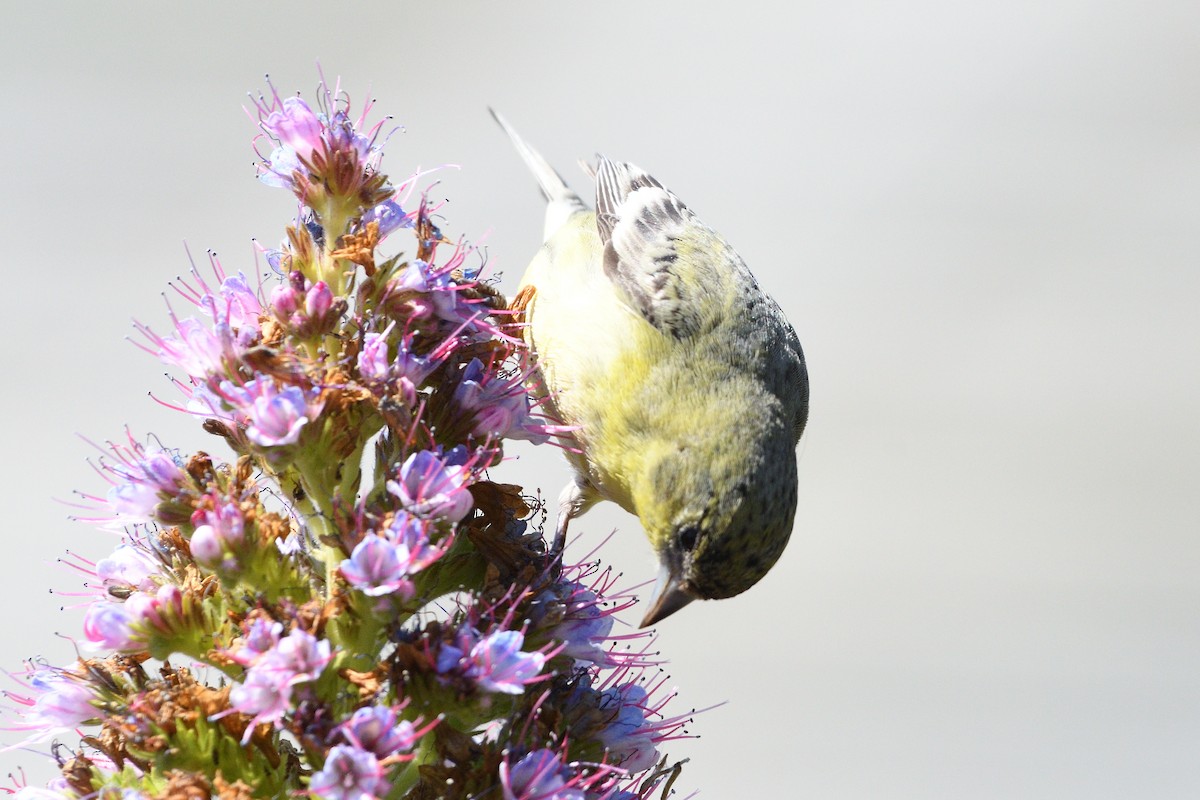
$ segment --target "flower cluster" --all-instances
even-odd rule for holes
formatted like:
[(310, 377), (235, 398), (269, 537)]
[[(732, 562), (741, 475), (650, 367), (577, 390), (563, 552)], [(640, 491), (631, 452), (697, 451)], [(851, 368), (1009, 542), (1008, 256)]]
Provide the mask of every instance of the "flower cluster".
[[(321, 87), (315, 108), (299, 97), (260, 96), (254, 103), (261, 182), (293, 192), (301, 209), (259, 277), (226, 270), (215, 256), (173, 287), (191, 314), (171, 308), (165, 332), (139, 322), (140, 346), (173, 369), (180, 400), (163, 403), (193, 416), (234, 455), (228, 460), (127, 438), (102, 445), (94, 467), (110, 488), (83, 496), (87, 519), (122, 535), (117, 548), (96, 562), (75, 554), (68, 563), (87, 578), (79, 662), (66, 667), (32, 663), (12, 677), (5, 728), (25, 749), (77, 732), (76, 749), (51, 748), (62, 774), (48, 787), (13, 790), (23, 798), (313, 797), (338, 799), (503, 797), (509, 800), (622, 800), (668, 794), (676, 773), (660, 746), (684, 735), (688, 718), (664, 709), (672, 699), (648, 633), (613, 634), (618, 614), (635, 602), (598, 563), (566, 565), (542, 543), (539, 503), (489, 476), (509, 438), (545, 442), (554, 431), (527, 390), (522, 346), (502, 298), (468, 266), (476, 251), (442, 236), (412, 179), (395, 186), (381, 169), (386, 124), (368, 125), (336, 88)], [(413, 235), (411, 256), (383, 253), (380, 243), (400, 230)]]

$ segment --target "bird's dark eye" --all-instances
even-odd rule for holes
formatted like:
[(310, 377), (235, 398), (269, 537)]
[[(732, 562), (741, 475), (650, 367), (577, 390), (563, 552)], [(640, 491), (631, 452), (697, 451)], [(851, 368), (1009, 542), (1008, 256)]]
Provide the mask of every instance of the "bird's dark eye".
[(699, 529), (693, 526), (689, 526), (680, 530), (677, 535), (678, 544), (681, 550), (686, 551), (691, 551), (695, 546), (697, 542), (699, 533)]

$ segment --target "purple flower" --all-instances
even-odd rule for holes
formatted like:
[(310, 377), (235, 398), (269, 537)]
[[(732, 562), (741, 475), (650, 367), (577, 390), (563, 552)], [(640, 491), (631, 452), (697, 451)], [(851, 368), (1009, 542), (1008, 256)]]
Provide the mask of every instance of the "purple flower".
[(432, 564), (443, 555), (452, 541), (448, 539), (437, 545), (432, 544), (428, 538), (425, 521), (401, 511), (395, 514), (388, 528), (379, 534), (369, 533), (355, 548), (350, 558), (342, 561), (341, 572), (353, 586), (369, 596), (397, 594), (403, 599), (412, 598), (416, 588), (408, 578)]
[(155, 518), (155, 510), (160, 502), (171, 499), (188, 482), (188, 477), (174, 456), (167, 451), (158, 449), (144, 450), (137, 448), (120, 464), (105, 463), (105, 468), (121, 481), (110, 489), (107, 496), (108, 505), (118, 517), (117, 522), (126, 524), (152, 522)]
[[(178, 367), (193, 379), (200, 380), (230, 371), (240, 360), (240, 349), (239, 336), (227, 322), (219, 320), (211, 326), (193, 317), (176, 321), (175, 336), (160, 337), (146, 326), (138, 325), (138, 329), (158, 348), (155, 354), (165, 363)], [(249, 329), (252, 338), (257, 329)], [(210, 314), (218, 313), (210, 306)], [(215, 302), (209, 297), (210, 304)]]
[(388, 490), (399, 498), (410, 513), (425, 517), (440, 517), (456, 523), (461, 520), (471, 511), (473, 500), (470, 493), (465, 487), (471, 480), (470, 470), (459, 460), (465, 457), (465, 448), (459, 446), (445, 456), (429, 450), (413, 453), (401, 467), (398, 480), (387, 481)]
[(264, 248), (260, 245), (256, 245), (262, 253), (268, 265), (277, 275), (284, 276), (290, 272), (291, 262), (291, 257), (290, 253), (283, 249)]
[(150, 484), (138, 482), (131, 482), (112, 487), (107, 494), (108, 503), (116, 515), (125, 523), (148, 523), (153, 521), (155, 509), (161, 500), (158, 489)]
[(83, 635), (94, 649), (121, 650), (137, 649), (141, 639), (132, 632), (131, 625), (135, 619), (125, 605), (102, 599), (94, 602), (88, 607), (83, 624)]
[(244, 539), (245, 520), (242, 511), (236, 503), (230, 502), (219, 502), (214, 509), (203, 511), (199, 518), (207, 525), (215, 530), (223, 543), (230, 547), (238, 547), (243, 543)]
[(303, 99), (291, 97), (280, 100), (276, 95), (274, 104), (268, 109), (260, 102), (260, 125), (265, 133), (278, 143), (259, 167), (259, 178), (266, 185), (279, 188), (294, 188), (294, 173), (305, 169), (302, 160), (311, 161), (312, 154), (318, 147), (322, 147), (322, 126), (320, 120)]
[(371, 752), (380, 759), (411, 750), (415, 743), (428, 729), (418, 731), (410, 721), (406, 720), (397, 721), (397, 714), (395, 709), (385, 706), (366, 706), (355, 711), (351, 718), (338, 727), (343, 737), (357, 748)]
[(388, 356), (389, 350), (387, 339), (388, 330), (382, 333), (369, 333), (365, 334), (362, 348), (358, 355), (358, 369), (361, 376), (367, 381), (373, 383), (386, 383), (390, 377), (390, 361)]
[(422, 259), (412, 259), (404, 271), (397, 279), (396, 288), (402, 290), (424, 294), (439, 290), (449, 290), (453, 288), (449, 275), (439, 270), (435, 270), (432, 265)]
[(415, 216), (406, 213), (395, 199), (389, 199), (375, 206), (364, 214), (362, 218), (363, 227), (374, 221), (379, 222), (379, 236), (381, 240), (393, 231), (402, 228), (410, 228), (414, 225)]
[(480, 436), (492, 436), (519, 439), (526, 439), (535, 443), (543, 443), (549, 439), (544, 426), (540, 426), (530, 414), (532, 400), (526, 391), (520, 378), (506, 379), (500, 376), (494, 371), (487, 370), (479, 359), (472, 359), (464, 371), (461, 380), (454, 393), (454, 402), (462, 410), (474, 415), (472, 434)]
[(340, 570), (350, 584), (369, 596), (379, 596), (387, 594), (397, 594), (403, 599), (411, 598), (416, 590), (414, 584), (406, 578), (409, 573), (409, 549), (402, 544), (397, 545), (380, 536), (369, 534), (355, 548), (349, 559), (342, 561)]
[(294, 172), (303, 171), (304, 167), (294, 151), (289, 147), (280, 146), (274, 149), (266, 160), (258, 166), (259, 172), (258, 177), (265, 185), (275, 188), (292, 189), (294, 180)]
[(435, 268), (430, 264), (420, 259), (412, 259), (403, 273), (393, 280), (389, 287), (392, 292), (414, 292), (421, 296), (422, 303), (415, 310), (414, 316), (420, 317), (432, 314), (440, 318), (457, 324), (465, 321), (471, 317), (469, 310), (460, 308), (457, 295), (457, 288), (450, 276), (450, 270)]
[(17, 744), (0, 749), (1, 752), (43, 741), (101, 716), (99, 709), (93, 703), (95, 697), (87, 682), (69, 672), (54, 668), (34, 669), (30, 666), (24, 679), (13, 675), (32, 691), (29, 695), (13, 692), (4, 692), (8, 699), (24, 709), (16, 709), (22, 721), (8, 729), (29, 732), (28, 737)]
[(611, 756), (624, 768), (634, 772), (645, 770), (654, 765), (659, 756), (655, 746), (655, 735), (659, 733), (658, 726), (647, 723), (647, 692), (640, 684), (630, 683), (615, 689), (608, 689), (601, 694), (599, 706), (601, 710), (613, 715), (609, 724), (599, 731), (597, 737), (608, 750)]
[(288, 445), (296, 443), (304, 426), (319, 415), (322, 406), (298, 387), (289, 385), (280, 390), (271, 378), (263, 376), (246, 383), (243, 387), (237, 387), (229, 382), (222, 382), (222, 389), (226, 398), (245, 419), (247, 437), (262, 448)]
[(373, 753), (349, 745), (336, 745), (330, 749), (323, 768), (311, 776), (309, 784), (309, 793), (315, 797), (331, 800), (372, 800), (386, 793), (390, 787), (385, 778), (385, 771)]
[(250, 344), (256, 337), (260, 330), (260, 317), (263, 311), (262, 303), (257, 293), (251, 289), (245, 275), (239, 271), (235, 276), (225, 277), (219, 288), (220, 300), (211, 294), (207, 294), (200, 298), (198, 305), (212, 318), (214, 325), (224, 325), (238, 331), (237, 342), (244, 346)]
[(469, 626), (465, 626), (457, 632), (455, 644), (443, 643), (439, 652), (436, 667), (438, 673), (456, 672), (473, 681), (483, 690), (509, 694), (522, 694), (526, 684), (536, 680), (545, 664), (546, 656), (540, 652), (524, 652), (521, 648), (524, 642), (524, 634), (518, 631), (500, 631), (481, 638), (479, 633)]
[(309, 405), (303, 391), (296, 386), (289, 386), (280, 391), (274, 390), (274, 382), (259, 378), (259, 385), (263, 390), (254, 400), (248, 416), (247, 436), (257, 444), (265, 447), (292, 444), (298, 440), (302, 427), (309, 422)]
[(59, 670), (45, 669), (34, 674), (30, 680), (30, 685), (41, 693), (36, 699), (32, 712), (26, 719), (62, 728), (73, 728), (97, 716), (97, 709), (92, 703), (94, 698), (91, 689), (84, 683)]
[(280, 639), (276, 647), (264, 654), (255, 664), (254, 671), (269, 671), (291, 685), (314, 680), (318, 677), (332, 658), (330, 642), (324, 640), (320, 640), (303, 630), (295, 629), (286, 637)]
[(253, 734), (254, 726), (265, 723), (273, 723), (283, 718), (289, 709), (292, 684), (279, 680), (277, 675), (270, 672), (251, 669), (248, 673), (244, 682), (233, 687), (230, 693), (230, 703), (233, 710), (252, 717), (243, 737), (243, 743), (247, 743)]
[(526, 653), (521, 650), (525, 636), (517, 631), (502, 631), (490, 635), (475, 645), (470, 654), (471, 665), (466, 669), (466, 674), (475, 680), (481, 688), (491, 691), (520, 695), (524, 690), (524, 685), (538, 676), (545, 663), (545, 655), (539, 652)]
[(391, 193), (391, 188), (372, 183), (377, 174), (382, 154), (375, 142), (381, 123), (362, 133), (357, 128), (363, 125), (369, 105), (357, 121), (352, 121), (344, 108), (334, 108), (340, 98), (326, 88), (324, 92), (324, 113), (316, 114), (304, 101), (294, 97), (281, 99), (273, 89), (271, 101), (261, 97), (255, 102), (261, 129), (275, 143), (269, 157), (263, 157), (258, 169), (260, 180), (271, 186), (289, 188), (305, 201), (309, 196), (313, 178), (330, 178), (329, 171), (337, 178), (326, 182), (326, 188), (331, 184), (345, 197), (358, 199), (360, 190), (370, 186), (372, 197)]
[(251, 662), (243, 683), (233, 688), (230, 695), (230, 703), (234, 710), (254, 717), (243, 738), (243, 744), (252, 736), (254, 725), (277, 722), (289, 711), (292, 688), (301, 683), (316, 680), (332, 658), (328, 641), (318, 640), (307, 632), (297, 629), (271, 646), (271, 642), (278, 635), (274, 626), (264, 622), (255, 622), (251, 627), (246, 644), (234, 659), (242, 663)]
[(530, 752), (510, 767), (507, 761), (501, 763), (499, 771), (504, 800), (586, 800), (587, 794), (579, 787), (577, 778), (554, 751), (542, 749)]
[(426, 379), (436, 366), (432, 359), (418, 355), (411, 350), (412, 334), (406, 335), (400, 345), (395, 359), (389, 360), (389, 346), (387, 338), (391, 330), (391, 325), (381, 333), (369, 333), (365, 335), (363, 347), (358, 356), (359, 373), (368, 384), (388, 386), (394, 383), (394, 390), (406, 404), (415, 403), (417, 389)]
[[(196, 526), (190, 538), (190, 547), (193, 555), (200, 564), (213, 568), (222, 565), (223, 560), (243, 544), (245, 520), (239, 507), (232, 502), (221, 502), (212, 510), (206, 509), (193, 515), (193, 522)], [(230, 557), (225, 566), (229, 568), (237, 567), (236, 559)]]
[(189, 386), (191, 394), (186, 406), (187, 411), (195, 416), (220, 418), (233, 422), (226, 410), (229, 404), (224, 398), (205, 383)]
[(413, 574), (426, 568), (440, 558), (453, 542), (449, 538), (435, 545), (430, 541), (427, 530), (429, 523), (423, 519), (399, 510), (393, 517), (388, 527), (383, 531), (383, 535), (395, 544), (406, 548), (408, 555), (409, 573)]
[(417, 355), (412, 348), (413, 335), (409, 334), (404, 337), (396, 357), (393, 361), (392, 373), (395, 378), (407, 383), (412, 394), (422, 384), (437, 365), (432, 358)]
[(304, 100), (298, 97), (287, 97), (260, 123), (263, 130), (282, 146), (290, 149), (300, 158), (309, 160), (314, 150), (321, 146), (322, 127), (319, 119)]
[(159, 564), (143, 549), (127, 544), (121, 544), (111, 555), (99, 561), (96, 565), (96, 574), (105, 590), (114, 587), (137, 589), (143, 591), (156, 591), (158, 584), (152, 577), (159, 574)]
[(245, 666), (250, 666), (266, 653), (273, 649), (279, 642), (283, 627), (281, 623), (272, 621), (259, 617), (254, 619), (246, 629), (241, 641), (241, 646), (231, 653), (231, 657), (235, 662)]
[(605, 647), (613, 625), (613, 616), (600, 607), (599, 598), (589, 590), (581, 588), (572, 599), (572, 606), (559, 624), (551, 631), (550, 636), (563, 644), (563, 653), (579, 661), (589, 662), (602, 666), (611, 666), (613, 662)]
[(371, 140), (367, 137), (357, 132), (347, 113), (339, 108), (333, 115), (327, 126), (326, 138), (331, 150), (354, 153), (360, 162), (367, 163), (369, 157), (373, 152), (377, 154), (376, 162), (381, 155), (378, 151), (373, 151)]

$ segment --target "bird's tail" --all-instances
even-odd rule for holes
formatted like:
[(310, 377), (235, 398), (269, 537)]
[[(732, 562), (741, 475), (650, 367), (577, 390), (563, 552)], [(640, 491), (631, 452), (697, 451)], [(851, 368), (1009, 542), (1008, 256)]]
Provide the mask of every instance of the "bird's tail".
[(524, 161), (537, 180), (540, 189), (547, 202), (544, 230), (544, 239), (548, 240), (571, 216), (581, 212), (586, 212), (588, 208), (579, 195), (569, 188), (559, 173), (511, 127), (499, 113), (489, 107), (490, 113), (505, 132)]

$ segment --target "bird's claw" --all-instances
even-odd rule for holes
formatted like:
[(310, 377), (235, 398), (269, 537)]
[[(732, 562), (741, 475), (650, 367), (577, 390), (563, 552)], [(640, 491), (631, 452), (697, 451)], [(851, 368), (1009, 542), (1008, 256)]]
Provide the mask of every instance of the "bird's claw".
[(571, 516), (564, 510), (560, 509), (556, 526), (555, 533), (550, 549), (547, 554), (550, 560), (550, 568), (555, 578), (560, 577), (563, 567), (563, 554), (565, 549), (567, 528)]

